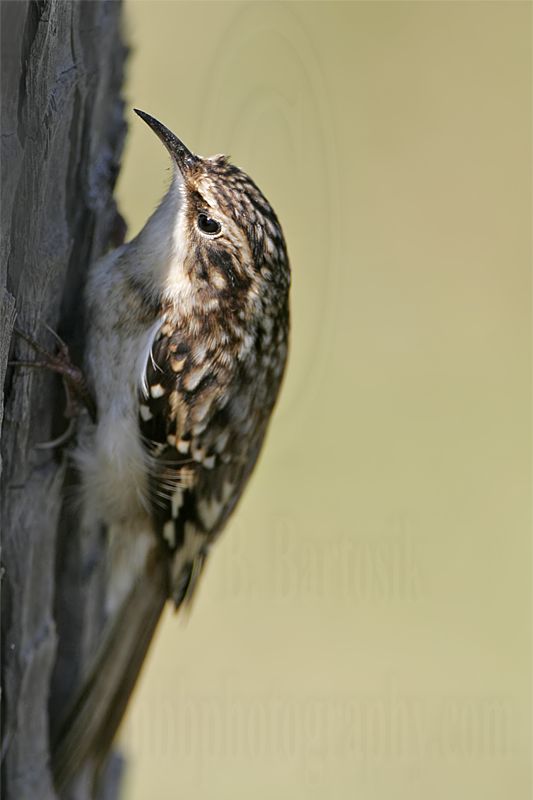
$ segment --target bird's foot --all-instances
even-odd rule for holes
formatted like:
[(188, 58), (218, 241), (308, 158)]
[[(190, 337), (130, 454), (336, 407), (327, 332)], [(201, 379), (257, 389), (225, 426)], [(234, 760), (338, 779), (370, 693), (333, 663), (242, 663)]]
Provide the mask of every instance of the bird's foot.
[(81, 412), (82, 406), (86, 408), (92, 420), (96, 422), (96, 404), (88, 388), (85, 377), (81, 369), (72, 363), (67, 345), (52, 328), (45, 324), (46, 329), (51, 333), (58, 343), (57, 352), (54, 354), (50, 352), (31, 336), (17, 327), (13, 331), (26, 342), (38, 355), (37, 360), (15, 360), (7, 362), (13, 366), (49, 369), (61, 376), (66, 398), (66, 404), (64, 415), (69, 421), (67, 428), (61, 435), (52, 441), (41, 443), (35, 446), (40, 449), (56, 448), (66, 443), (71, 437), (74, 432), (75, 420)]

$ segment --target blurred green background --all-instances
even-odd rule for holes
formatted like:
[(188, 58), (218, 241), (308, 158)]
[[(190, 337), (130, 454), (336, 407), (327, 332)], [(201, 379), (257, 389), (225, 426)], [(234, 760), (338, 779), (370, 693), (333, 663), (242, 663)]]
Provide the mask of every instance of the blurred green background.
[[(125, 4), (126, 33), (133, 48), (126, 87), (127, 102), (158, 117), (203, 156), (224, 152), (254, 177), (274, 206), (284, 226), (293, 268), (293, 335), (288, 374), (263, 455), (241, 506), (213, 553), (190, 619), (166, 613), (120, 736), (129, 761), (123, 800), (320, 798), (384, 800), (530, 798), (531, 786), (530, 680), (531, 676), (531, 342), (531, 4), (507, 2), (231, 3), (130, 1)], [(128, 111), (130, 128), (117, 198), (134, 234), (141, 227), (163, 193), (169, 173), (167, 153), (147, 127)]]

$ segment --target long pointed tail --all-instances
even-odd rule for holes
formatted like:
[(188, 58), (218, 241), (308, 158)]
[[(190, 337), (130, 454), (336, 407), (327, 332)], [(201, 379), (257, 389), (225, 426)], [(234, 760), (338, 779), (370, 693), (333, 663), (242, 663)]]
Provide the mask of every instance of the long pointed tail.
[(88, 761), (98, 764), (106, 758), (141, 670), (142, 665), (168, 596), (166, 564), (160, 552), (155, 550), (146, 569), (134, 586), (106, 635), (96, 655), (87, 679), (69, 711), (52, 748), (52, 769), (57, 789), (61, 793), (76, 777)]

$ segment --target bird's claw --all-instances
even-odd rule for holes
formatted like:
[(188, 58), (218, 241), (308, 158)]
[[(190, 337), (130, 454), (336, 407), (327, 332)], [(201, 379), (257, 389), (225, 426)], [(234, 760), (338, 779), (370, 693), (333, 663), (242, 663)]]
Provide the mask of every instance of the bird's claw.
[(16, 360), (7, 362), (13, 366), (19, 366), (48, 369), (61, 375), (66, 397), (66, 404), (64, 415), (69, 421), (67, 428), (60, 436), (53, 440), (35, 445), (37, 449), (49, 449), (61, 446), (67, 442), (74, 433), (75, 419), (80, 413), (82, 405), (86, 408), (90, 415), (92, 420), (96, 421), (96, 406), (87, 386), (82, 370), (72, 363), (67, 344), (48, 324), (42, 323), (58, 343), (58, 350), (56, 354), (52, 354), (31, 336), (24, 331), (15, 326), (13, 331), (28, 344), (40, 357), (36, 360)]

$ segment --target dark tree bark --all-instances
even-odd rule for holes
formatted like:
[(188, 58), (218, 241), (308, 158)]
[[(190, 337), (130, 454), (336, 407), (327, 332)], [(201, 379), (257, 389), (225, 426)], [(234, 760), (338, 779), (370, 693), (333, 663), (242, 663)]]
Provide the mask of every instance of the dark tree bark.
[[(4, 391), (0, 404), (1, 445), (2, 619), (2, 796), (14, 800), (57, 799), (50, 771), (50, 742), (77, 687), (101, 631), (104, 561), (101, 530), (80, 536), (76, 518), (75, 477), (64, 450), (37, 450), (34, 445), (55, 435), (65, 428), (63, 391), (59, 379), (46, 371), (22, 367), (7, 367), (7, 359), (35, 359), (35, 354), (13, 331), (14, 322), (51, 350), (56, 344), (43, 323), (50, 325), (70, 344), (73, 361), (79, 361), (83, 351), (82, 288), (88, 264), (109, 247), (121, 224), (112, 197), (125, 130), (120, 92), (125, 54), (120, 32), (121, 4), (108, 0), (28, 2), (2, 2), (1, 140), (2, 170), (0, 307), (0, 381)], [(82, 775), (68, 797), (92, 798), (92, 775)], [(110, 781), (105, 796), (116, 796)]]

